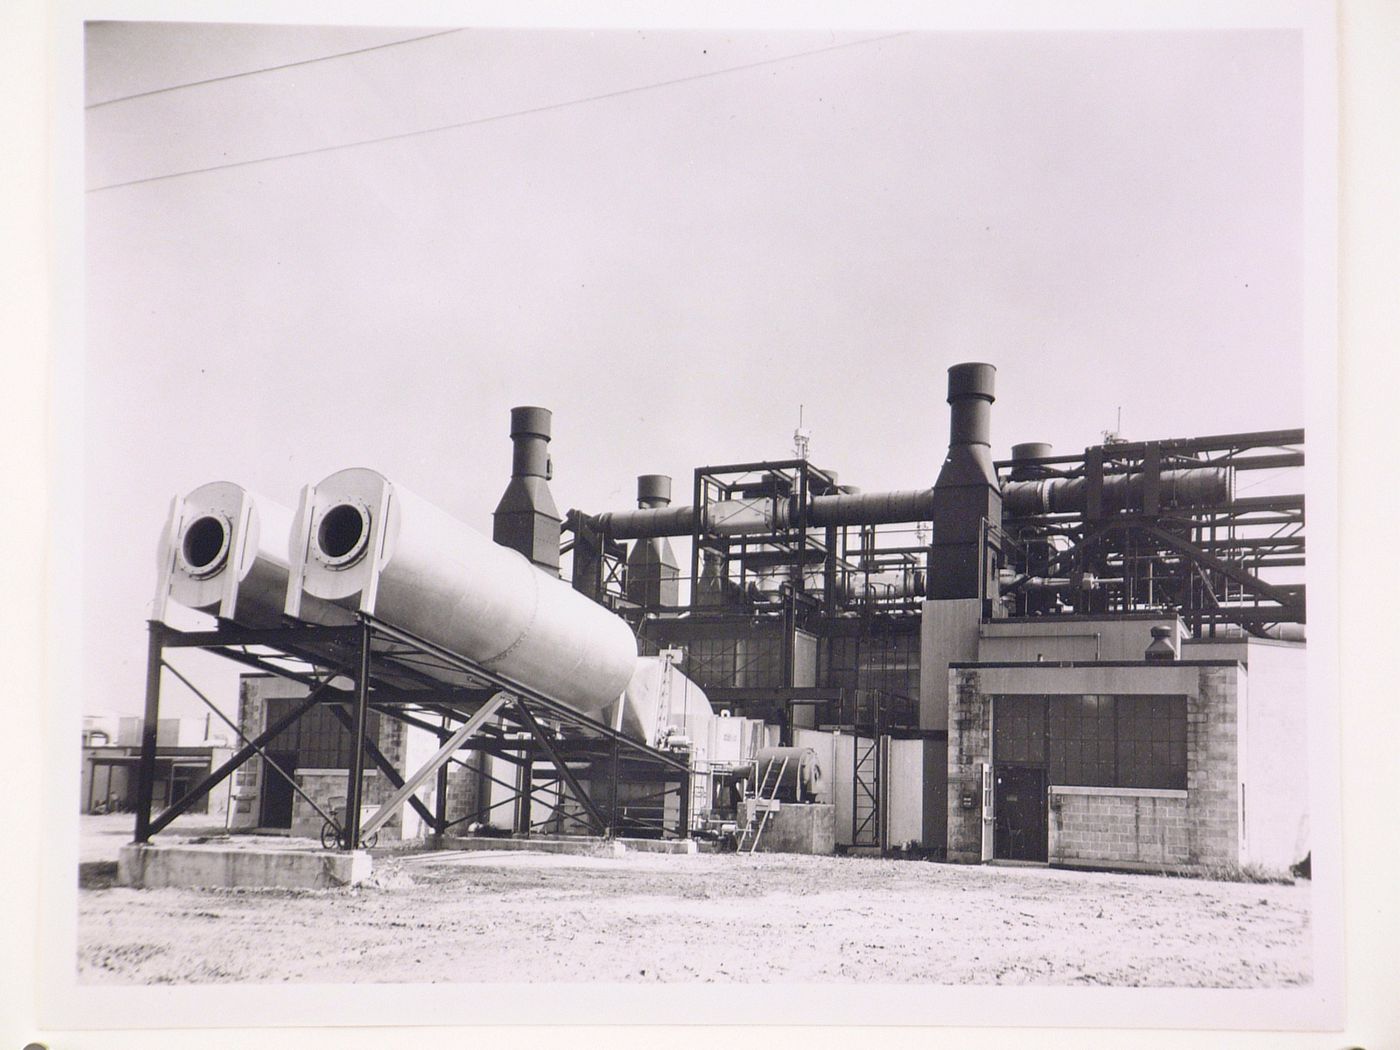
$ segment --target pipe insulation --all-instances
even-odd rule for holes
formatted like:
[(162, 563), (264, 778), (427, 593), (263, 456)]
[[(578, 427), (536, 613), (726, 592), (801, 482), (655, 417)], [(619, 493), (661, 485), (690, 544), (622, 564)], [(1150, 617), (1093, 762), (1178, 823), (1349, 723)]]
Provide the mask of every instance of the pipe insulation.
[(169, 601), (246, 626), (263, 627), (280, 624), (289, 571), (287, 546), (293, 515), (289, 508), (225, 480), (199, 486), (184, 497), (174, 497), (158, 545), (158, 581), (152, 616), (165, 622)]
[(292, 571), (286, 594), (286, 614), (306, 619), (307, 596), (347, 609), (372, 614), (594, 718), (619, 698), (637, 668), (636, 636), (623, 620), (536, 566), (517, 551), (504, 547), (373, 470), (351, 467), (304, 489), (292, 529)]

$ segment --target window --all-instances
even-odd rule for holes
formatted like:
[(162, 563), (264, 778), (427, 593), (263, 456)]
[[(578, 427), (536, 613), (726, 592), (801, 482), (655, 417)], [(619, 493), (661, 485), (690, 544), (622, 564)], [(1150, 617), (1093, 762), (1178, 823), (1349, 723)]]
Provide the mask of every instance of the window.
[(994, 698), (994, 760), (999, 763), (1044, 767), (1052, 785), (1184, 789), (1186, 785), (1186, 698), (1182, 696), (1116, 696), (1091, 694), (1071, 696), (1001, 696)]
[(1186, 722), (1184, 697), (1150, 696), (1116, 697), (1118, 787), (1162, 787), (1184, 789), (1186, 785)]

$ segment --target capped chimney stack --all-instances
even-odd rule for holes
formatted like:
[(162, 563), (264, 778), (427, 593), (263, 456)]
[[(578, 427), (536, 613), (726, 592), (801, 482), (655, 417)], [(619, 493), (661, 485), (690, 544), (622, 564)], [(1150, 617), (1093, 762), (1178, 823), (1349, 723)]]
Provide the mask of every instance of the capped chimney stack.
[(513, 443), (512, 477), (493, 515), (493, 540), (520, 552), (539, 568), (558, 577), (560, 569), (560, 516), (549, 489), (548, 481), (552, 474), (548, 446), (551, 436), (552, 413), (548, 409), (532, 406), (520, 406), (511, 409), (511, 439)]
[(954, 365), (948, 369), (948, 400), (951, 410), (949, 449), (933, 491), (933, 540), (930, 553), (929, 597), (935, 599), (995, 598), (997, 594), (997, 559), (985, 551), (986, 525), (1001, 526), (1001, 496), (990, 456), (990, 407), (995, 399), (994, 388), (996, 368), (990, 364), (973, 362)]
[[(626, 592), (629, 599), (645, 607), (679, 606), (679, 565), (667, 537), (639, 538), (633, 544), (627, 560)], [(672, 479), (667, 475), (651, 474), (637, 477), (637, 500), (639, 509), (657, 509), (669, 506), (671, 502)]]

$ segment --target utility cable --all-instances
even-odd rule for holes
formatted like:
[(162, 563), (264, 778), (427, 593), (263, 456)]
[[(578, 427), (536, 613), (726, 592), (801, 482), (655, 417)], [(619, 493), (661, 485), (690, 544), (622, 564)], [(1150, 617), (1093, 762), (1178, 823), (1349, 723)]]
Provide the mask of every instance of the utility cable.
[(269, 72), (304, 66), (335, 59), (358, 55), (462, 32), (462, 29), (449, 29), (419, 36), (387, 42), (362, 48), (249, 70), (158, 88), (88, 104), (85, 109), (90, 110), (132, 100), (214, 83), (227, 81)]
[(652, 83), (490, 116), (348, 142), (151, 176), (89, 188), (86, 192), (92, 193), (194, 175), (326, 153), (492, 123), (513, 118), (541, 114), (579, 105), (612, 99), (809, 57), (904, 36), (909, 31), (904, 31), (725, 68)]

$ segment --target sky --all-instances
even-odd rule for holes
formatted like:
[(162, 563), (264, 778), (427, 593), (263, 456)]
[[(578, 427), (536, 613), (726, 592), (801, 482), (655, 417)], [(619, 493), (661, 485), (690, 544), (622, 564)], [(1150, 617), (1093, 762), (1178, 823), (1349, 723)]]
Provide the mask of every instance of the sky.
[[(372, 466), (484, 532), (510, 473), (509, 407), (534, 403), (554, 410), (555, 502), (593, 512), (633, 506), (636, 474), (670, 473), (683, 493), (695, 466), (788, 456), (801, 405), (814, 461), (868, 491), (931, 485), (947, 447), (946, 367), (972, 359), (999, 366), (992, 454), (1033, 439), (1077, 452), (1117, 427), (1132, 440), (1303, 426), (1303, 191), (1301, 37), (1291, 31), (914, 33), (391, 29), (94, 23), (86, 36), (86, 337), (80, 389), (59, 391), (59, 408), (82, 416), (84, 709), (139, 713), (157, 537), (171, 497), (211, 480), (230, 479), (293, 507), (301, 486), (347, 466)], [(201, 711), (169, 689), (167, 714)]]

